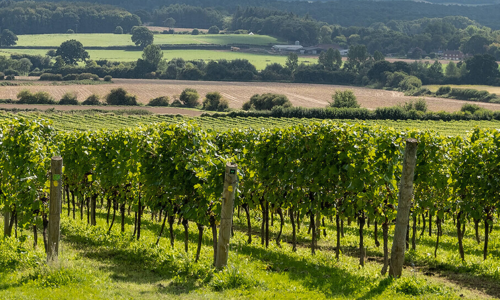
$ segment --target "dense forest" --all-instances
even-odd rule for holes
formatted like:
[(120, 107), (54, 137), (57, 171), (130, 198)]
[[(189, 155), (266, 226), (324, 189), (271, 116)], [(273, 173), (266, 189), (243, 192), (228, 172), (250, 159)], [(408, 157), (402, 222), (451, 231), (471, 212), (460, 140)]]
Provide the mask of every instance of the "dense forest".
[[(498, 18), (500, 11), (500, 5), (471, 6), (453, 5), (438, 5), (420, 2), (406, 1), (358, 1), (344, 0), (323, 2), (295, 1), (290, 2), (273, 0), (155, 0), (130, 0), (126, 1), (110, 0), (94, 0), (98, 3), (120, 6), (132, 11), (139, 10), (151, 10), (175, 4), (186, 4), (194, 6), (209, 7), (230, 13), (234, 13), (238, 7), (255, 6), (283, 11), (292, 12), (301, 16), (309, 15), (313, 18), (331, 24), (337, 24), (343, 26), (369, 26), (374, 23), (381, 22), (386, 23), (392, 20), (414, 20), (424, 18), (441, 18), (447, 16), (464, 16), (479, 22), (483, 25), (496, 29), (500, 29), (500, 22)], [(479, 2), (488, 4), (489, 0)], [(473, 2), (469, 0), (463, 3)], [(460, 1), (452, 1), (456, 4)]]

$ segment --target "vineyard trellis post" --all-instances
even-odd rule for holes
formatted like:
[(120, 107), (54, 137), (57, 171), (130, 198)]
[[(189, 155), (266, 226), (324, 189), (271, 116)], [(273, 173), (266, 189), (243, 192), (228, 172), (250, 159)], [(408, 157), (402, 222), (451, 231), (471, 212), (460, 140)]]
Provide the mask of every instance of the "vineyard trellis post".
[(221, 217), (218, 243), (217, 247), (216, 268), (224, 268), (227, 264), (229, 249), (229, 245), (231, 233), (232, 222), (234, 202), (236, 186), (238, 181), (237, 174), (237, 165), (234, 163), (227, 163), (225, 171), (224, 188), (222, 198)]
[(61, 156), (52, 157), (51, 164), (50, 180), (49, 221), (49, 228), (47, 254), (47, 261), (57, 261), (59, 249), (60, 231), (60, 221), (62, 193), (62, 172), (63, 160)]
[(411, 202), (413, 194), (413, 188), (414, 172), (416, 164), (416, 155), (418, 143), (416, 139), (406, 139), (406, 147), (404, 155), (403, 168), (399, 190), (398, 205), (395, 230), (391, 254), (389, 275), (395, 278), (401, 277), (404, 261), (404, 256), (406, 249), (406, 233), (408, 225), (411, 206)]

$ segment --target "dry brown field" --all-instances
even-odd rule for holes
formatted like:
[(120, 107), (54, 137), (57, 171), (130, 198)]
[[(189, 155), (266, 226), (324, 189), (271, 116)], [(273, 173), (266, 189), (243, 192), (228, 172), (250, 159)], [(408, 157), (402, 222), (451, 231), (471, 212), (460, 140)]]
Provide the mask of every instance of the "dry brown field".
[[(409, 97), (400, 92), (372, 89), (361, 87), (313, 84), (251, 82), (220, 82), (198, 81), (160, 80), (136, 79), (113, 79), (113, 83), (109, 84), (89, 85), (54, 85), (49, 82), (37, 82), (30, 86), (0, 86), (0, 99), (15, 99), (18, 92), (25, 89), (35, 92), (42, 91), (47, 91), (56, 99), (60, 99), (67, 92), (76, 92), (79, 100), (82, 101), (92, 94), (97, 94), (103, 97), (115, 88), (122, 87), (128, 92), (137, 96), (140, 103), (147, 104), (149, 100), (159, 96), (167, 96), (172, 97), (180, 94), (184, 88), (195, 88), (203, 100), (205, 93), (219, 91), (229, 102), (231, 108), (239, 109), (253, 94), (270, 93), (276, 93), (285, 94), (295, 106), (312, 107), (325, 107), (336, 90), (353, 90), (361, 107), (372, 109), (391, 106), (417, 99), (418, 97)], [(466, 101), (438, 98), (426, 97), (429, 110), (436, 111), (444, 110), (450, 112), (459, 110)], [(493, 110), (500, 110), (500, 104), (480, 103), (473, 102), (483, 107)]]

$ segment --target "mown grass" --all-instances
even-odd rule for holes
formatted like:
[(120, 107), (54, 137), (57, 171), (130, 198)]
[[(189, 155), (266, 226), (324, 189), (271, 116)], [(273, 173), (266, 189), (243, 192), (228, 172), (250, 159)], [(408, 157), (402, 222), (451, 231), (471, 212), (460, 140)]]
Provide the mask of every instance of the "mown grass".
[[(0, 299), (228, 299), (430, 299), (487, 298), (488, 294), (498, 297), (500, 259), (496, 250), (500, 241), (496, 226), (492, 235), (490, 256), (486, 262), (481, 261), (481, 247), (474, 242), (470, 228), (465, 243), (468, 264), (462, 265), (457, 258), (458, 253), (451, 222), (446, 223), (437, 259), (433, 258), (434, 237), (422, 236), (418, 241), (417, 253), (409, 252), (403, 279), (395, 280), (380, 275), (380, 261), (381, 250), (373, 244), (373, 226), (366, 230), (365, 242), (368, 248), (369, 260), (364, 268), (359, 267), (356, 248), (358, 240), (355, 224), (345, 227), (345, 237), (342, 241), (342, 255), (339, 261), (335, 260), (333, 251), (335, 232), (328, 220), (326, 225), (327, 235), (319, 241), (320, 250), (312, 257), (309, 247), (310, 237), (307, 233), (307, 224), (303, 224), (298, 235), (299, 246), (297, 252), (291, 252), (291, 226), (286, 222), (280, 248), (273, 239), (268, 249), (261, 245), (260, 237), (255, 234), (260, 230), (259, 212), (253, 213), (251, 220), (254, 231), (253, 242), (247, 245), (246, 220), (243, 213), (239, 219), (235, 214), (235, 235), (231, 241), (228, 269), (217, 271), (212, 267), (213, 259), (211, 231), (207, 228), (204, 233), (200, 262), (194, 262), (198, 232), (191, 222), (189, 240), (189, 254), (184, 253), (182, 226), (175, 225), (175, 247), (171, 247), (167, 238), (162, 238), (159, 246), (154, 246), (161, 224), (145, 216), (140, 241), (132, 240), (133, 218), (127, 216), (126, 233), (119, 232), (119, 222), (108, 236), (104, 212), (98, 216), (98, 226), (90, 227), (83, 221), (69, 219), (63, 211), (60, 263), (48, 266), (44, 262), (43, 244), (36, 250), (32, 250), (33, 237), (29, 231), (19, 231), (19, 239), (5, 239), (0, 242)], [(275, 219), (271, 237), (276, 237), (279, 222)]]
[[(57, 47), (65, 41), (73, 39), (80, 41), (84, 47), (98, 47), (121, 46), (135, 46), (131, 39), (131, 34), (123, 34), (119, 35), (115, 34), (37, 34), (33, 35), (18, 35), (18, 39), (17, 46), (34, 47)], [(219, 34), (215, 35), (211, 34), (196, 35), (178, 34), (171, 35), (163, 34), (155, 34), (154, 39), (154, 44), (165, 44), (169, 45), (178, 44), (215, 44), (219, 45), (238, 44), (261, 45), (279, 44), (284, 42), (273, 37), (266, 35), (223, 34)]]

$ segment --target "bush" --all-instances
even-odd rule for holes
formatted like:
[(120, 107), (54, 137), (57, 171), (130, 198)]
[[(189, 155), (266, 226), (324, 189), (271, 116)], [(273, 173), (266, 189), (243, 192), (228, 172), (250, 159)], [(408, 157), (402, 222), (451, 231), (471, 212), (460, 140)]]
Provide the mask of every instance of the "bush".
[(451, 87), (449, 86), (441, 86), (436, 92), (435, 94), (438, 96), (443, 95), (449, 94), (451, 91)]
[(131, 105), (129, 106), (138, 105), (137, 100), (135, 95), (131, 95), (126, 92), (123, 88), (112, 89), (111, 91), (106, 97), (106, 103), (109, 105)]
[(100, 102), (100, 97), (98, 95), (94, 94), (91, 94), (86, 100), (82, 102), (82, 105), (94, 105), (98, 106), (103, 104)]
[(114, 34), (123, 34), (123, 28), (120, 26), (116, 26), (115, 31), (114, 29)]
[[(77, 80), (78, 78), (78, 74), (69, 74), (65, 75), (62, 79), (64, 81), (70, 81)], [(41, 78), (40, 80), (42, 80)]]
[(195, 29), (192, 30), (191, 34), (194, 35), (199, 35), (200, 34), (199, 30), (195, 28)]
[(333, 102), (330, 102), (329, 105), (330, 107), (341, 108), (358, 108), (360, 107), (354, 94), (352, 90), (346, 90), (344, 91), (335, 91), (335, 93), (332, 97)]
[(195, 107), (199, 105), (199, 96), (198, 92), (194, 89), (188, 88), (186, 88), (181, 94), (179, 98), (180, 102), (186, 107)]
[(108, 75), (104, 76), (104, 81), (107, 82), (111, 82), (112, 80), (112, 76), (111, 75)]
[(413, 110), (417, 111), (426, 112), (427, 110), (427, 103), (424, 98), (423, 100), (422, 98), (414, 102), (413, 101), (407, 102), (403, 105), (401, 106), (403, 107), (405, 111), (409, 111)]
[(68, 29), (66, 33), (69, 34), (74, 34), (75, 33), (74, 30), (70, 29)]
[(5, 78), (5, 74), (2, 72), (0, 72), (0, 80), (4, 80)]
[(15, 76), (13, 75), (7, 75), (5, 79), (8, 80), (15, 80)]
[(261, 95), (257, 94), (253, 95), (248, 102), (244, 103), (242, 109), (245, 110), (255, 109), (256, 110), (270, 110), (274, 107), (281, 106), (285, 108), (293, 106), (292, 105), (288, 98), (284, 95), (280, 94), (275, 94), (267, 93)]
[(420, 79), (414, 76), (407, 76), (400, 82), (399, 82), (398, 86), (401, 91), (405, 91), (421, 89), (422, 83)]
[(42, 81), (61, 81), (63, 80), (63, 76), (61, 74), (43, 73), (42, 75), (41, 73), (39, 80)]
[(467, 103), (462, 106), (460, 111), (464, 112), (468, 112), (472, 114), (473, 114), (477, 111), (483, 109), (476, 104), (474, 104)]
[(167, 96), (160, 96), (162, 97), (158, 97), (151, 100), (150, 101), (148, 104), (148, 106), (169, 106), (169, 97)]
[(212, 26), (211, 26), (208, 31), (208, 34), (219, 34), (220, 30), (216, 25)]
[(76, 93), (72, 92), (67, 92), (69, 93), (64, 94), (62, 98), (59, 102), (58, 104), (63, 105), (79, 105), (79, 102), (78, 102)]
[(466, 100), (484, 102), (489, 102), (497, 97), (495, 94), (491, 94), (487, 91), (481, 91), (473, 89), (467, 89), (453, 88), (448, 95), (449, 97), (461, 100)]
[(21, 90), (17, 95), (19, 105), (20, 104), (56, 104), (55, 100), (51, 95), (46, 92), (38, 92), (34, 94), (33, 94), (28, 90)]
[(182, 102), (178, 99), (176, 98), (171, 104), (170, 106), (173, 107), (181, 107), (183, 106)]
[(20, 75), (18, 71), (10, 68), (8, 70), (7, 68), (4, 72), (4, 74), (8, 76), (9, 75), (18, 76)]
[(218, 92), (210, 92), (212, 93), (207, 93), (204, 100), (203, 101), (203, 108), (204, 110), (215, 111), (224, 111), (228, 109), (228, 102), (227, 100), (222, 98), (222, 95)]
[(95, 74), (89, 73), (83, 73), (78, 75), (77, 80), (90, 80), (99, 81), (99, 76)]

